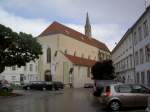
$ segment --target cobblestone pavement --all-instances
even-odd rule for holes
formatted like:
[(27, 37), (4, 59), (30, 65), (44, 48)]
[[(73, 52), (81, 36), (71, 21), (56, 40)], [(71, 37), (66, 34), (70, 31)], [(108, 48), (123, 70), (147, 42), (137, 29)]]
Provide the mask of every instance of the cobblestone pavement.
[[(92, 95), (89, 89), (66, 89), (62, 91), (22, 91), (24, 90), (15, 91), (22, 94), (22, 96), (12, 97), (0, 97), (0, 112), (107, 112), (107, 110), (103, 110), (98, 100), (94, 97)], [(137, 110), (133, 109), (131, 111), (131, 109), (129, 110), (124, 110), (119, 112), (144, 112), (144, 109)]]

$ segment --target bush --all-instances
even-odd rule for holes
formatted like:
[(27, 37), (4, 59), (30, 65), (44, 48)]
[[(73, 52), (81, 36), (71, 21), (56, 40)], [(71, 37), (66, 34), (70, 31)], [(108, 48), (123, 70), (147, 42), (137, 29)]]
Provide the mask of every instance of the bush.
[(115, 78), (114, 73), (114, 69), (112, 60), (103, 60), (105, 61), (94, 63), (96, 64), (92, 67), (91, 72), (92, 70), (93, 79), (96, 80), (111, 80)]

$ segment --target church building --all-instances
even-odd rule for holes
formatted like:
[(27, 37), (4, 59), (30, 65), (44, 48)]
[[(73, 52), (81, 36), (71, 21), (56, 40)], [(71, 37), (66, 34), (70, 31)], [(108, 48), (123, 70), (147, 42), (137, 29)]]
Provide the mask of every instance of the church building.
[(91, 74), (91, 67), (97, 62), (95, 61), (100, 61), (108, 59), (110, 59), (110, 52), (106, 45), (103, 43), (93, 38), (92, 37), (91, 27), (88, 15), (87, 13), (85, 28), (85, 34), (83, 34), (75, 30), (55, 21), (42, 32), (37, 38), (38, 42), (42, 45), (43, 53), (44, 54), (40, 56), (38, 67), (39, 68), (40, 80), (51, 81), (51, 80), (56, 81), (60, 81), (64, 83), (66, 85), (71, 85), (76, 88), (82, 87), (87, 83), (93, 83), (92, 77)]

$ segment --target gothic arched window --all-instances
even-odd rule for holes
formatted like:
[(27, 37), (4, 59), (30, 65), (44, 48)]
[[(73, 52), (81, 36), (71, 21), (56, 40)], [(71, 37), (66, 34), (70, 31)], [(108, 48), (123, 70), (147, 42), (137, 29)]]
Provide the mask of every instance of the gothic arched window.
[(47, 50), (47, 62), (50, 63), (51, 61), (51, 49), (49, 47)]

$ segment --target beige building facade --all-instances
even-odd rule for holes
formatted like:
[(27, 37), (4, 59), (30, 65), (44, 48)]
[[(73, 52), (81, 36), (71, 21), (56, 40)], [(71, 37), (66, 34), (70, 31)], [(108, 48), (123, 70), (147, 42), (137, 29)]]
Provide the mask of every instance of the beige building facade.
[[(49, 80), (60, 81), (64, 83), (66, 85), (71, 85), (76, 88), (85, 86), (84, 85), (84, 84), (89, 83), (93, 83), (93, 81), (91, 75), (91, 67), (97, 62), (95, 61), (99, 61), (110, 58), (110, 54), (109, 50), (106, 45), (93, 38), (80, 33), (72, 29), (57, 22), (53, 22), (50, 26), (43, 31), (37, 38), (38, 42), (42, 45), (43, 51), (43, 55), (40, 57), (39, 62), (39, 69), (40, 79), (43, 80)], [(89, 24), (89, 19), (88, 22)]]

